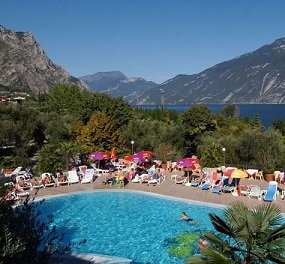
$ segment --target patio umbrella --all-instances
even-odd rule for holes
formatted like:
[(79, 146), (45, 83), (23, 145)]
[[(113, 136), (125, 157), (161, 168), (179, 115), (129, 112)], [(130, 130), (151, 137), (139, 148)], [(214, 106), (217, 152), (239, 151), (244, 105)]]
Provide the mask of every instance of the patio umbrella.
[(140, 155), (134, 154), (133, 155), (129, 155), (124, 157), (125, 160), (130, 161), (137, 162), (135, 163), (141, 162), (145, 162), (146, 160), (145, 158)]
[(137, 153), (136, 154), (136, 155), (141, 156), (145, 158), (148, 158), (154, 156), (154, 153), (150, 151), (141, 151)]
[(248, 177), (248, 174), (246, 173), (247, 172), (240, 169), (236, 169), (232, 172), (231, 177), (231, 178), (235, 178), (240, 179)]
[(226, 169), (226, 170), (223, 174), (224, 176), (231, 177), (231, 176), (233, 172), (233, 171), (237, 170), (234, 168), (232, 169)]
[(89, 159), (96, 160), (100, 160), (109, 159), (109, 155), (108, 153), (100, 152), (95, 152), (91, 153), (88, 157)]
[(177, 160), (177, 165), (190, 168), (195, 169), (196, 165), (198, 165), (200, 161), (199, 160), (198, 158), (185, 158)]

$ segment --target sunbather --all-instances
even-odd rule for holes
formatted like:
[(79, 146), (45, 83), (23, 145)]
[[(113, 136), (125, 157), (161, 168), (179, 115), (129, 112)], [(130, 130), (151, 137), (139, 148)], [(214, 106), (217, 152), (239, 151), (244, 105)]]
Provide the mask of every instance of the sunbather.
[(54, 183), (54, 179), (53, 181), (52, 176), (47, 173), (46, 173), (43, 178), (42, 181), (43, 184), (45, 185), (49, 184)]
[(30, 187), (30, 185), (26, 183), (28, 182), (25, 182), (24, 177), (21, 176), (17, 181), (19, 187), (21, 188), (25, 188)]
[(37, 181), (36, 177), (31, 177), (30, 180), (30, 184), (31, 182), (32, 186), (39, 186), (40, 185), (38, 179)]
[(59, 172), (57, 178), (58, 176), (58, 182), (66, 182), (67, 181), (67, 177), (66, 176), (63, 172)]

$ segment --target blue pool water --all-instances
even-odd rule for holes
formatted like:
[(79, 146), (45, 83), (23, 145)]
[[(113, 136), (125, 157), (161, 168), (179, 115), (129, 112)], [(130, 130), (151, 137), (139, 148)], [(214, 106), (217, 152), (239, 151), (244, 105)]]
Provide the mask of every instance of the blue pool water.
[[(179, 234), (185, 231), (194, 231), (199, 234), (206, 230), (213, 230), (207, 213), (211, 212), (221, 214), (223, 209), (197, 205), (193, 204), (189, 202), (185, 202), (149, 195), (131, 192), (88, 192), (48, 199), (39, 207), (43, 216), (50, 214), (54, 215), (54, 223), (58, 229), (65, 233), (65, 240), (75, 242), (83, 239), (87, 239), (86, 244), (74, 249), (74, 252), (80, 252), (112, 255), (131, 259), (136, 263), (149, 263), (156, 264), (160, 263), (169, 264), (183, 263), (183, 260), (179, 259), (168, 254), (169, 240)], [(198, 223), (192, 224), (180, 220), (181, 211), (185, 211)]]

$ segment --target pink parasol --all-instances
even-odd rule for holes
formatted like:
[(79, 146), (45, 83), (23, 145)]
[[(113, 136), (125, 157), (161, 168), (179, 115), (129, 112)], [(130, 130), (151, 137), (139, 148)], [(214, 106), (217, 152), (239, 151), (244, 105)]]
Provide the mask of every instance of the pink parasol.
[(88, 157), (90, 159), (94, 160), (98, 160), (109, 159), (109, 155), (108, 153), (100, 152), (95, 152), (91, 153)]
[(136, 155), (141, 156), (145, 158), (148, 158), (154, 156), (154, 153), (150, 151), (141, 151), (137, 153), (136, 154)]
[(177, 160), (177, 165), (180, 166), (186, 167), (190, 168), (195, 169), (196, 165), (198, 165), (200, 161), (198, 158), (185, 158)]
[(128, 161), (132, 161), (137, 163), (140, 162), (145, 162), (146, 160), (142, 155), (138, 155), (138, 153), (135, 154), (126, 156), (123, 158)]

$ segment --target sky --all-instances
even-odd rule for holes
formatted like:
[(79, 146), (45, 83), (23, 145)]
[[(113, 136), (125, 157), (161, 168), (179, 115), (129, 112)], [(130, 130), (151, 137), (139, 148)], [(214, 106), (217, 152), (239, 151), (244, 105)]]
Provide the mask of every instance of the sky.
[(14, 31), (30, 31), (53, 62), (61, 66), (71, 74), (76, 77), (108, 71), (118, 70), (122, 72), (128, 77), (141, 77), (145, 79), (161, 83), (180, 74), (196, 74), (219, 63), (253, 51), (264, 45), (269, 44), (279, 38), (285, 37), (285, 0), (279, 0), (113, 0), (0, 0), (0, 25)]

